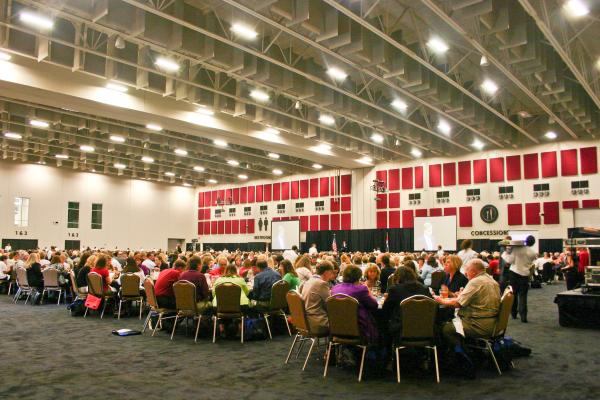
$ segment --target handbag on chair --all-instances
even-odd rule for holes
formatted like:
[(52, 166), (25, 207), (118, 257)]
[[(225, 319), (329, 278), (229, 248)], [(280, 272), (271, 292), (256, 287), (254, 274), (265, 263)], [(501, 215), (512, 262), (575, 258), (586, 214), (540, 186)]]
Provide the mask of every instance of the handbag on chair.
[(93, 310), (97, 310), (100, 306), (102, 299), (99, 297), (93, 296), (95, 295), (88, 294), (86, 298), (85, 304), (85, 308), (86, 307)]

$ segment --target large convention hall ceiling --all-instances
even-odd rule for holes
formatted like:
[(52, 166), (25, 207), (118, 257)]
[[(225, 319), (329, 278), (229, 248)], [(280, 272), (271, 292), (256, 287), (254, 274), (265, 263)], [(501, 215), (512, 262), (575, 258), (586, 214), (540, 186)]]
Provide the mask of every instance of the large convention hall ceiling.
[(202, 185), (309, 172), (319, 168), (356, 168), (384, 161), (395, 161), (434, 156), (455, 156), (479, 150), (520, 148), (554, 140), (588, 140), (600, 137), (600, 3), (590, 0), (91, 0), (0, 0), (0, 85), (0, 109), (3, 134), (1, 154), (3, 159), (51, 164), (68, 168), (190, 185)]

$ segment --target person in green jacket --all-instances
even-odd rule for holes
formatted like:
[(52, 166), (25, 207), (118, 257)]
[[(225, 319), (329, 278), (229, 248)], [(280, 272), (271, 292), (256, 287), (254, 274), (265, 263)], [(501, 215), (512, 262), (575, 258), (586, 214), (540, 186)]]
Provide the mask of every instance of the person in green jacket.
[(216, 290), (215, 292), (216, 287), (224, 283), (232, 283), (236, 284), (241, 287), (240, 302), (240, 306), (248, 306), (249, 302), (248, 297), (249, 289), (244, 279), (237, 275), (237, 269), (234, 264), (229, 264), (225, 269), (224, 274), (215, 281), (213, 285), (213, 306), (216, 307), (217, 305)]
[(279, 265), (279, 271), (282, 276), (284, 281), (288, 282), (290, 286), (290, 290), (296, 290), (301, 283), (300, 279), (296, 273), (292, 264), (289, 260), (283, 259)]

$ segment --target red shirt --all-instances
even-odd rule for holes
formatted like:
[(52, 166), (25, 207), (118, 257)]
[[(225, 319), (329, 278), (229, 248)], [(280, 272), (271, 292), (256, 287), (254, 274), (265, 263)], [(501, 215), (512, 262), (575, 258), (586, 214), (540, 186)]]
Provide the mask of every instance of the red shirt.
[(93, 272), (98, 274), (102, 276), (103, 280), (103, 285), (104, 285), (103, 289), (105, 292), (109, 291), (109, 286), (107, 283), (109, 276), (109, 272), (107, 268), (102, 268), (100, 269), (95, 267), (89, 272)]
[(161, 271), (155, 285), (155, 295), (158, 297), (164, 296), (167, 297), (174, 297), (173, 285), (178, 280), (182, 270), (171, 268)]
[(579, 253), (579, 260), (578, 271), (581, 275), (585, 273), (585, 267), (589, 265), (590, 261), (589, 251), (582, 251), (580, 252)]
[(494, 259), (489, 262), (489, 267), (491, 271), (493, 276), (499, 276), (500, 273), (499, 268), (499, 261), (498, 259)]

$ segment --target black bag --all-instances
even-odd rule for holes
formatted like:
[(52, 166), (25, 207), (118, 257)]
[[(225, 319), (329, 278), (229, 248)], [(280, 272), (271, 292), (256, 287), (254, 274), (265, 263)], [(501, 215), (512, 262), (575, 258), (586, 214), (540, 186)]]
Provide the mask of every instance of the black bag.
[(85, 308), (84, 301), (83, 299), (77, 299), (67, 306), (67, 309), (70, 310), (71, 316), (74, 317), (79, 316), (83, 316), (85, 312)]
[(252, 318), (248, 317), (244, 319), (244, 341), (259, 340), (265, 340), (267, 336), (265, 322), (264, 318)]

